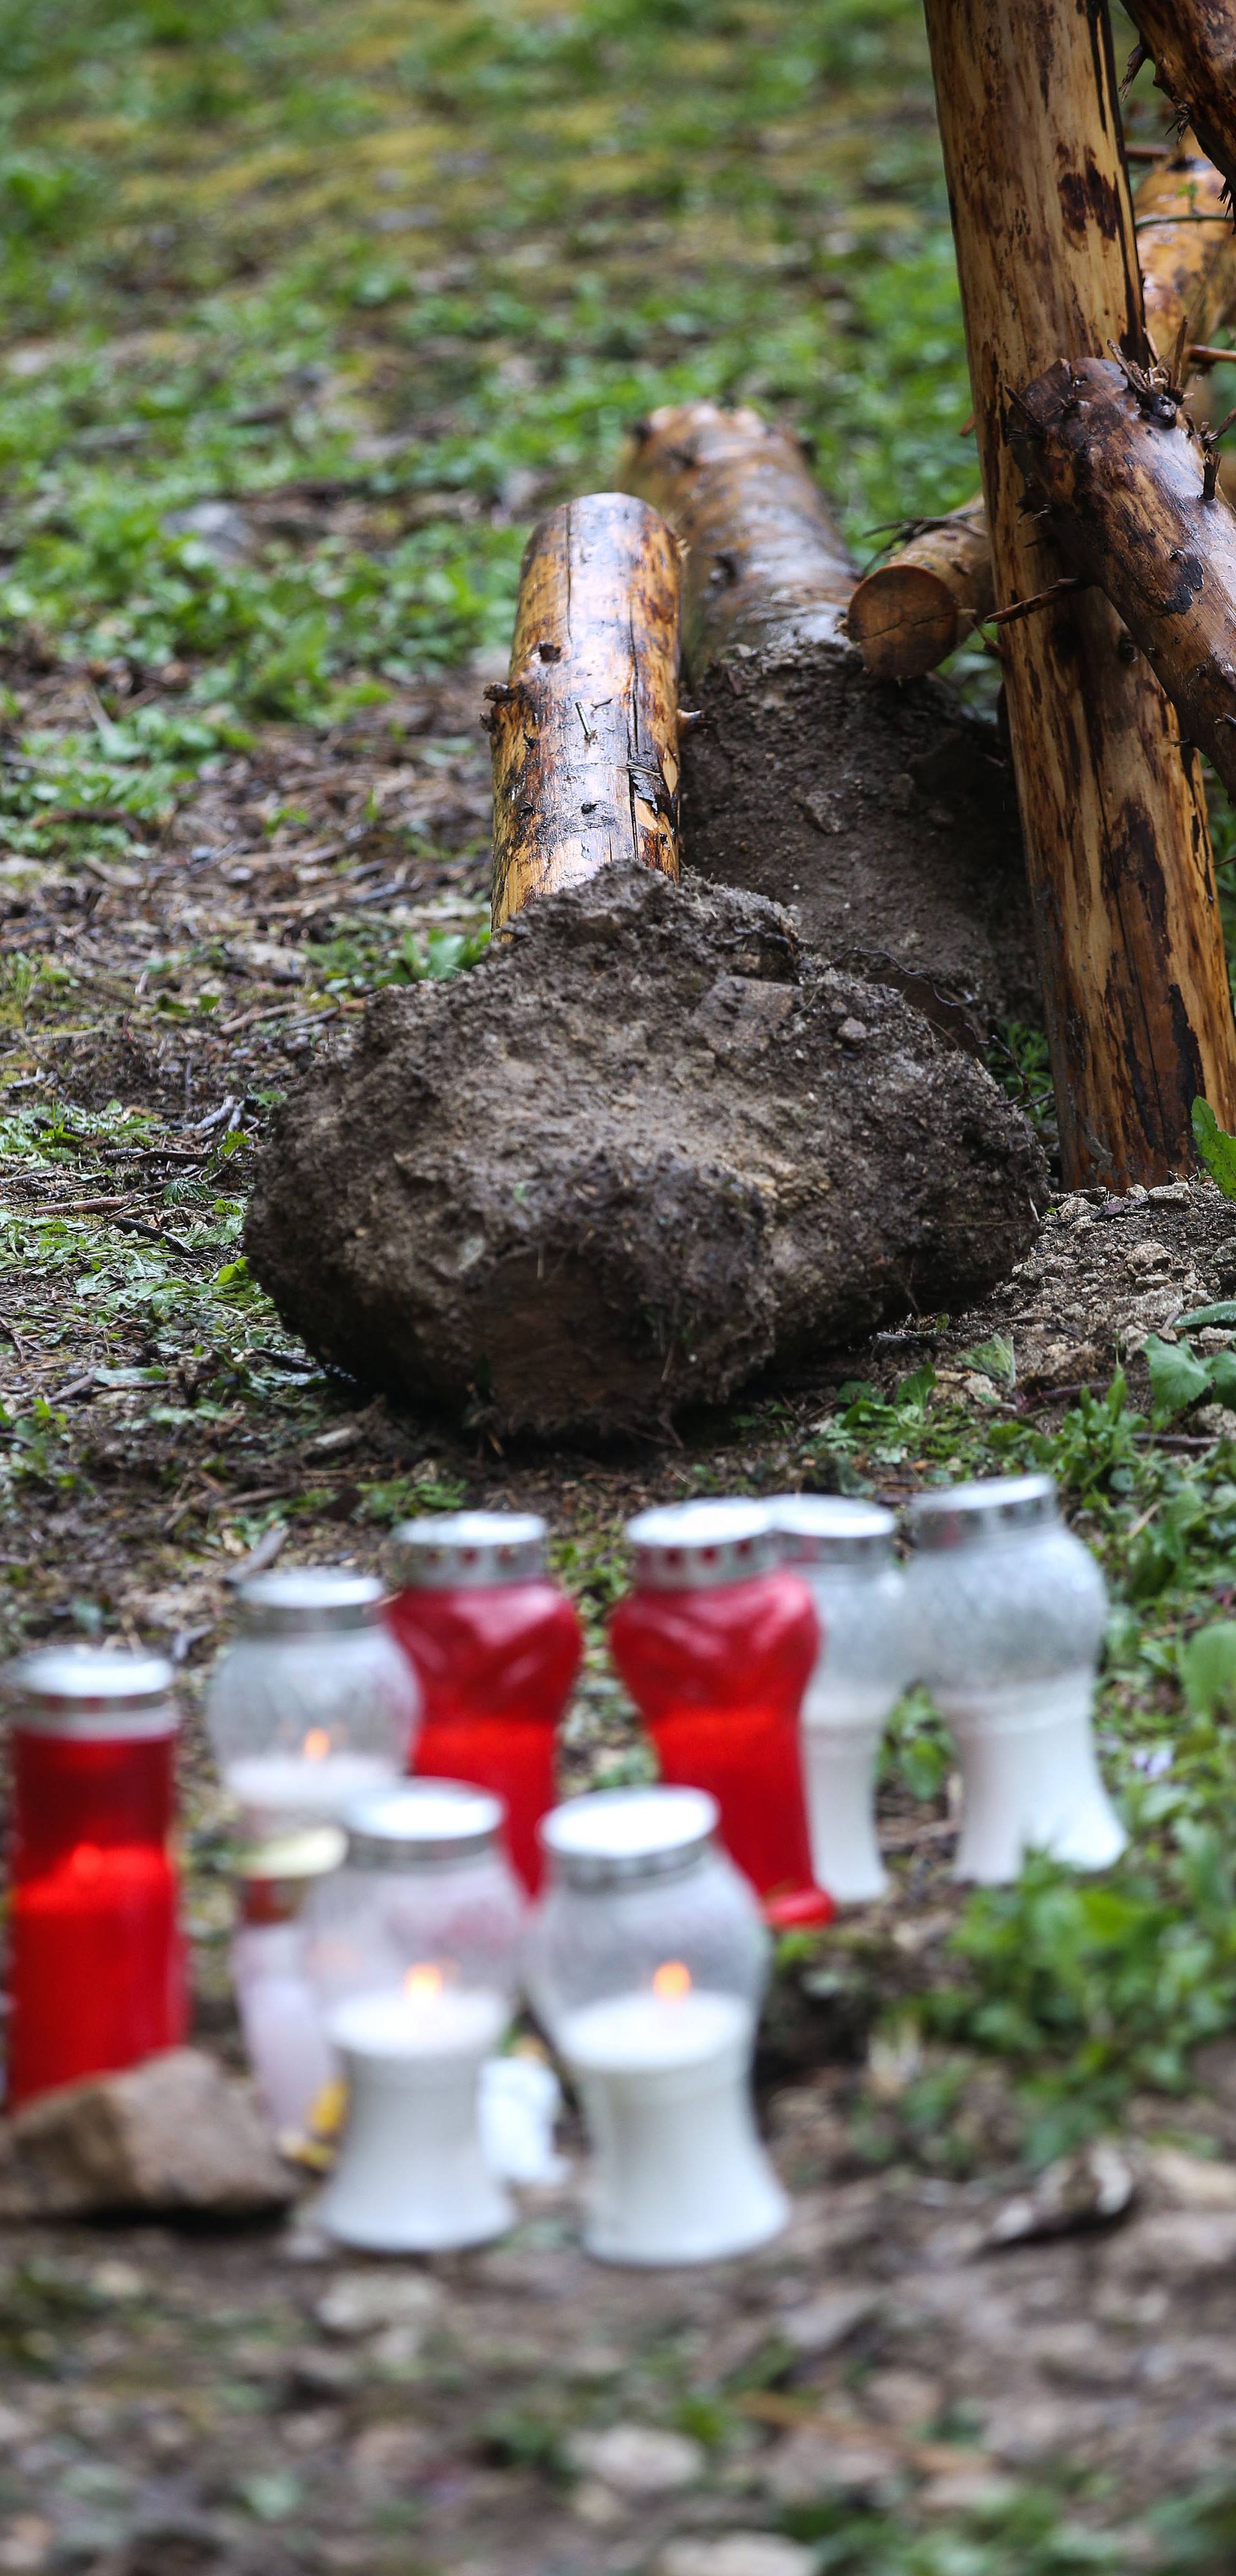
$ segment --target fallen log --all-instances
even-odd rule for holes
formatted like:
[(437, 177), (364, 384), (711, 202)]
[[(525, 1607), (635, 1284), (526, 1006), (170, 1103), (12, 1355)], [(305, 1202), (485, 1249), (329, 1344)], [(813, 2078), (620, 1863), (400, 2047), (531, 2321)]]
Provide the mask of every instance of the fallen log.
[(757, 1370), (793, 1373), (908, 1307), (951, 1309), (1007, 1273), (1029, 1245), (1048, 1192), (1032, 1130), (979, 1064), (937, 1036), (901, 998), (803, 954), (785, 913), (749, 893), (669, 881), (646, 867), (607, 866), (586, 882), (530, 904), (478, 967), (449, 981), (381, 992), (351, 1047), (321, 1055), (278, 1112), (259, 1159), (244, 1238), (257, 1275), (314, 1350), (368, 1383), (501, 1429), (596, 1435), (662, 1424), (686, 1405), (721, 1399)]
[(608, 864), (637, 862), (676, 879), (678, 872), (678, 687), (679, 547), (655, 511), (624, 493), (605, 493), (561, 505), (534, 529), (523, 558), (509, 680), (488, 690), (495, 796), (492, 926), (498, 930), (530, 900), (584, 881)]
[[(849, 605), (846, 630), (861, 649), (866, 669), (886, 679), (907, 679), (935, 669), (996, 607), (985, 510), (981, 492), (947, 517), (911, 534), (910, 540), (858, 584)], [(1182, 367), (1194, 345), (1208, 343), (1236, 300), (1236, 233), (1224, 208), (1225, 182), (1188, 132), (1139, 184), (1134, 200), (1147, 329), (1156, 357), (1170, 365), (1183, 344)]]
[(971, 715), (935, 680), (892, 691), (869, 678), (842, 627), (855, 576), (853, 563), (796, 439), (750, 412), (696, 403), (662, 409), (638, 427), (620, 479), (663, 514), (685, 545), (682, 649), (695, 721), (682, 740), (686, 858), (707, 877), (791, 902), (810, 941), (836, 961), (895, 985), (939, 1024), (977, 1044), (1001, 1016), (1038, 1016), (1037, 980), (1010, 774), (995, 727)]
[(1128, 11), (1146, 53), (1154, 60), (1156, 84), (1171, 100), (1225, 180), (1230, 192), (1236, 187), (1236, 8), (1231, 0), (1128, 0)]
[(1059, 357), (1097, 355), (1112, 341), (1134, 362), (1148, 361), (1131, 205), (1120, 152), (1117, 82), (1106, 12), (1098, 0), (1040, 14), (1030, 44), (1017, 0), (927, 0), (927, 21), (958, 261), (998, 610), (1047, 595), (1049, 603), (1005, 628), (1001, 642), (1005, 689), (1034, 912), (1066, 1185), (1152, 1183), (1192, 1168), (1191, 1105), (1200, 1091), (1229, 1123), (1236, 1108), (1236, 1052), (1199, 758), (1182, 744), (1176, 716), (1146, 660), (1132, 655), (1118, 616), (1099, 591), (1059, 592), (1066, 567), (1049, 529), (1022, 510), (1022, 474), (1004, 435), (1008, 387), (1028, 385)]
[(1065, 564), (1105, 591), (1177, 709), (1186, 737), (1206, 753), (1231, 793), (1236, 794), (1236, 513), (1218, 490), (1207, 496), (1205, 456), (1200, 441), (1169, 395), (1112, 362), (1093, 358), (1059, 362), (1016, 395), (1008, 431), (1034, 510), (1045, 511)]

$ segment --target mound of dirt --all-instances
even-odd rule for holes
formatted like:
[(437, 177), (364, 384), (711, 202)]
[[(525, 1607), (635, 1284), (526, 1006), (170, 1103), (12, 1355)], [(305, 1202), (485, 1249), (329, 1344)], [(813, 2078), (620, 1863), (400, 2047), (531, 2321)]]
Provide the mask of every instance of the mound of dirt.
[(373, 1002), (354, 1047), (320, 1059), (278, 1115), (260, 1163), (245, 1238), (256, 1274), (312, 1349), (368, 1382), (511, 1428), (599, 1433), (663, 1422), (685, 1404), (722, 1398), (763, 1368), (793, 1366), (915, 1305), (956, 1304), (1005, 1275), (1033, 1238), (1048, 1182), (1033, 1132), (985, 1073), (891, 992), (840, 973), (803, 953), (784, 912), (743, 892), (677, 887), (648, 871), (608, 868), (593, 882), (532, 907), (480, 967), (450, 983), (387, 990)]
[(893, 985), (938, 1022), (968, 1015), (980, 1040), (1003, 1015), (1038, 1021), (1042, 1009), (1013, 778), (995, 724), (970, 714), (945, 684), (932, 678), (891, 686), (866, 675), (858, 651), (828, 637), (739, 648), (691, 683), (700, 720), (683, 742), (683, 832), (689, 864), (713, 881), (744, 886), (793, 906), (804, 935), (838, 964)]

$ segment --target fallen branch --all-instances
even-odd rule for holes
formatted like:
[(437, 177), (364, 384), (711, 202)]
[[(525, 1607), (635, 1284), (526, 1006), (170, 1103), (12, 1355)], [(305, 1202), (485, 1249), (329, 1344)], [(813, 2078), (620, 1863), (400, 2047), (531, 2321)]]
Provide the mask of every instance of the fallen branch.
[(1236, 11), (1231, 0), (1128, 0), (1128, 10), (1144, 47), (1155, 63), (1155, 83), (1172, 101), (1232, 190), (1236, 183)]
[(869, 678), (842, 631), (855, 568), (797, 440), (745, 408), (727, 412), (708, 402), (666, 408), (642, 423), (623, 466), (623, 480), (663, 513), (685, 544), (684, 658), (692, 703), (702, 717), (682, 744), (690, 863), (718, 881), (741, 884), (796, 906), (808, 937), (823, 950), (906, 993), (939, 1027), (968, 1028), (970, 1044), (999, 1017), (1035, 1011), (1038, 993), (1009, 776), (996, 729), (971, 717), (939, 681), (893, 691)]
[(509, 682), (488, 690), (495, 793), (493, 924), (496, 930), (533, 898), (583, 882), (609, 864), (635, 861), (676, 879), (678, 872), (678, 777), (677, 677), (680, 559), (675, 541), (655, 511), (624, 493), (595, 495), (558, 507), (535, 529), (524, 554)]
[(1236, 790), (1236, 514), (1219, 492), (1205, 498), (1206, 455), (1202, 443), (1170, 401), (1149, 399), (1118, 363), (1094, 358), (1059, 362), (1021, 392), (1010, 412), (1009, 437), (1035, 508), (1047, 507), (1060, 552), (1079, 576), (1102, 586), (1176, 706), (1186, 738), (1204, 750), (1230, 791)]
[[(1210, 363), (1216, 353), (1205, 344), (1236, 301), (1236, 238), (1226, 211), (1224, 180), (1187, 131), (1175, 149), (1158, 158), (1134, 196), (1147, 330), (1157, 357), (1169, 364), (1179, 351)], [(869, 672), (899, 681), (934, 670), (994, 609), (994, 588), (985, 509), (979, 493), (943, 520), (913, 531), (908, 542), (859, 584), (850, 602), (846, 629), (860, 648)]]

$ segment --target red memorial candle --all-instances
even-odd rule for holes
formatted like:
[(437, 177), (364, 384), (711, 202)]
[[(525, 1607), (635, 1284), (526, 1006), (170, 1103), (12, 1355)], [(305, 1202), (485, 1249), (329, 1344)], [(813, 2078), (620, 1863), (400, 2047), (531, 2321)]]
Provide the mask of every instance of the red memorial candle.
[(10, 1668), (12, 1749), (11, 1894), (9, 1940), (8, 2098), (11, 2105), (91, 2074), (121, 2069), (183, 2040), (187, 2019), (186, 1959), (177, 1910), (177, 1877), (171, 1849), (175, 1715), (172, 1666), (159, 1656), (56, 1647), (35, 1653)]
[(582, 1635), (574, 1606), (546, 1572), (546, 1524), (535, 1515), (467, 1512), (405, 1523), (393, 1534), (396, 1594), (387, 1615), (420, 1683), (424, 1711), (410, 1766), (419, 1775), (467, 1782), (493, 1792), (505, 1803), (510, 1854), (527, 1888), (537, 1890), (543, 1865), (537, 1827), (556, 1800), (554, 1765), (557, 1730), (582, 1658)]
[(832, 1901), (814, 1885), (800, 1760), (799, 1710), (816, 1658), (819, 1630), (811, 1593), (801, 1577), (778, 1563), (779, 1543), (762, 1504), (734, 1501), (692, 1503), (645, 1512), (627, 1527), (635, 1551), (634, 1590), (611, 1613), (610, 1640), (614, 1664), (651, 1732), (664, 1781), (706, 1789), (718, 1802), (724, 1846), (764, 1900), (767, 1918), (779, 1929), (829, 1920)]

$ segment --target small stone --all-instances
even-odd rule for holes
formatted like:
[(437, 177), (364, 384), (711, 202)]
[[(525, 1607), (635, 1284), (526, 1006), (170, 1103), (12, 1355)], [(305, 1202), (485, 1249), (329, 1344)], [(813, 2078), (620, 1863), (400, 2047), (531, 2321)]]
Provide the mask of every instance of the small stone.
[(1236, 2210), (1236, 2163), (1205, 2158), (1173, 2147), (1162, 2147), (1151, 2152), (1145, 2159), (1149, 2174), (1176, 2206), (1187, 2209)]
[(896, 2465), (897, 2454), (892, 2442), (856, 2423), (852, 2439), (825, 2433), (808, 2423), (784, 2438), (763, 2462), (763, 2481), (769, 2492), (783, 2504), (806, 2504), (830, 2494), (849, 2497), (857, 2501), (874, 2498)]
[(418, 2329), (423, 2334), (441, 2306), (442, 2291), (430, 2276), (412, 2270), (373, 2268), (339, 2273), (314, 2308), (315, 2317), (327, 2332), (345, 2338), (354, 2338), (394, 2327)]
[(191, 2210), (238, 2216), (285, 2206), (293, 2195), (293, 2178), (277, 2156), (249, 2087), (228, 2078), (212, 2056), (187, 2048), (159, 2054), (122, 2073), (100, 2076), (41, 2095), (0, 2125), (0, 2216), (6, 2220), (143, 2210), (171, 2213)]
[(750, 2531), (734, 2531), (720, 2538), (680, 2538), (669, 2543), (655, 2562), (652, 2576), (812, 2576), (817, 2564), (816, 2550), (773, 2534)]
[(947, 2470), (931, 2478), (915, 2499), (919, 2508), (932, 2513), (964, 2514), (982, 2511), (994, 2511), (1009, 2504), (1017, 2491), (1013, 2482), (986, 2465), (975, 2463)]
[(1101, 2140), (1052, 2164), (1037, 2178), (1031, 2190), (1003, 2204), (986, 2232), (984, 2242), (992, 2251), (1039, 2238), (1054, 2236), (1112, 2223), (1129, 2211), (1137, 2189), (1131, 2168), (1110, 2144)]
[(190, 537), (217, 565), (226, 566), (242, 562), (252, 551), (252, 532), (243, 512), (230, 503), (219, 499), (206, 499), (167, 513), (162, 523), (167, 535)]
[(880, 2303), (879, 2293), (867, 2288), (851, 2291), (839, 2291), (809, 2302), (777, 2318), (776, 2333), (800, 2359), (819, 2358), (841, 2345), (862, 2325), (877, 2313)]
[(666, 2494), (696, 2483), (703, 2475), (707, 2459), (702, 2445), (687, 2436), (635, 2424), (618, 2424), (595, 2433), (577, 2433), (567, 2447), (570, 2464), (618, 2493), (633, 2496)]
[(861, 1045), (866, 1041), (868, 1034), (867, 1026), (856, 1018), (848, 1017), (839, 1024), (836, 1035), (843, 1044), (856, 1046)]
[(1190, 1202), (1190, 1186), (1187, 1180), (1181, 1179), (1171, 1182), (1151, 1187), (1146, 1194), (1151, 1202), (1159, 1204), (1186, 1205)]
[(611, 2528), (626, 2517), (629, 2506), (613, 2488), (600, 2480), (586, 2478), (573, 2490), (570, 2500), (570, 2509), (575, 2518), (591, 2528), (602, 2529)]
[(33, 2419), (8, 2404), (0, 2403), (0, 2449), (8, 2449), (32, 2437), (36, 2429)]

